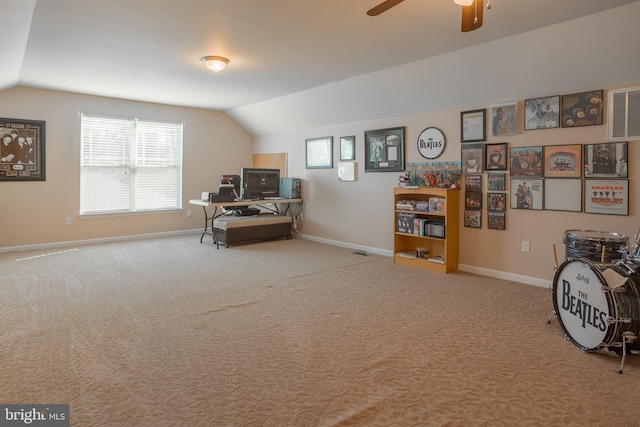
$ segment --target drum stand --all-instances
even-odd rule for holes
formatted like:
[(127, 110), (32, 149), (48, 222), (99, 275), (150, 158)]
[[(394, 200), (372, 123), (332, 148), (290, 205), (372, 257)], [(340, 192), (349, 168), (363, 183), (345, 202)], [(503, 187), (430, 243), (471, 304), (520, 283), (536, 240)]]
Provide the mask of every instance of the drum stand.
[(630, 342), (634, 341), (636, 337), (634, 336), (632, 332), (628, 331), (622, 334), (622, 358), (618, 374), (623, 374), (623, 366), (625, 361), (626, 355), (626, 341)]
[[(557, 258), (556, 247), (554, 243), (553, 246), (553, 250), (555, 263), (554, 267), (554, 271), (557, 271), (558, 267), (558, 262)], [(557, 314), (554, 309), (548, 321), (548, 324), (551, 324), (552, 320), (557, 317)], [(553, 293), (553, 282), (552, 282), (548, 289), (549, 293)]]

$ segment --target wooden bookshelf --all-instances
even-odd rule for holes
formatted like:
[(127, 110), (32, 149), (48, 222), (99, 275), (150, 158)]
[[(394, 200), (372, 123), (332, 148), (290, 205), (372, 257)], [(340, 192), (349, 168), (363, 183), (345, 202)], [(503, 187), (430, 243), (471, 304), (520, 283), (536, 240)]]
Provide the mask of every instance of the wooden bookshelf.
[[(412, 188), (396, 187), (394, 191), (394, 262), (400, 264), (416, 267), (447, 274), (458, 270), (458, 241), (459, 189), (433, 188)], [(415, 256), (420, 247), (429, 253), (423, 257)], [(442, 263), (431, 262), (428, 258), (441, 258)]]

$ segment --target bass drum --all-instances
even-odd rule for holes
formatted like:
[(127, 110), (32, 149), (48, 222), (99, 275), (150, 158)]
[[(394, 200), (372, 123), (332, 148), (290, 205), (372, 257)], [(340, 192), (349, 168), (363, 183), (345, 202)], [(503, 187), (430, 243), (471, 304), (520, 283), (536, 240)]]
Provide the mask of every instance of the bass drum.
[(566, 260), (558, 269), (553, 280), (553, 306), (561, 327), (567, 339), (584, 351), (594, 351), (604, 347), (621, 348), (625, 338), (627, 349), (632, 350), (640, 348), (640, 339), (636, 339), (640, 332), (640, 277), (636, 264), (598, 264), (585, 259), (573, 260)]

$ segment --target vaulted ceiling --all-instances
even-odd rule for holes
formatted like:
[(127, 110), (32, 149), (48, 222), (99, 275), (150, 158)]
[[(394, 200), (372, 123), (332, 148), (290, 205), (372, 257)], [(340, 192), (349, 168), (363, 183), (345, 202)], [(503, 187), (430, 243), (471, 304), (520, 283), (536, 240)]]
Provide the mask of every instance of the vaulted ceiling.
[[(0, 72), (0, 90), (16, 86), (43, 88), (135, 100), (228, 111), (335, 82), (514, 35), (638, 1), (636, 0), (491, 0), (492, 8), (484, 11), (484, 27), (469, 33), (460, 32), (461, 7), (448, 0), (407, 0), (377, 17), (366, 16), (366, 11), (383, 0), (181, 0), (0, 0), (4, 25), (0, 26), (0, 39), (3, 45)], [(227, 69), (215, 75), (199, 61), (203, 55), (220, 55), (231, 59)]]

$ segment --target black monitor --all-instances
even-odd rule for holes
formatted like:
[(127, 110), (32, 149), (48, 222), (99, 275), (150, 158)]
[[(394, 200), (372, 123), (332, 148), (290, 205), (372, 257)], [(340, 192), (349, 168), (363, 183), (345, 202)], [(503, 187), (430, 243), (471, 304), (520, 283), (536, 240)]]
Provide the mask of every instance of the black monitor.
[(247, 199), (263, 199), (267, 197), (279, 197), (280, 169), (254, 168), (242, 168), (241, 172), (242, 178), (242, 198)]

